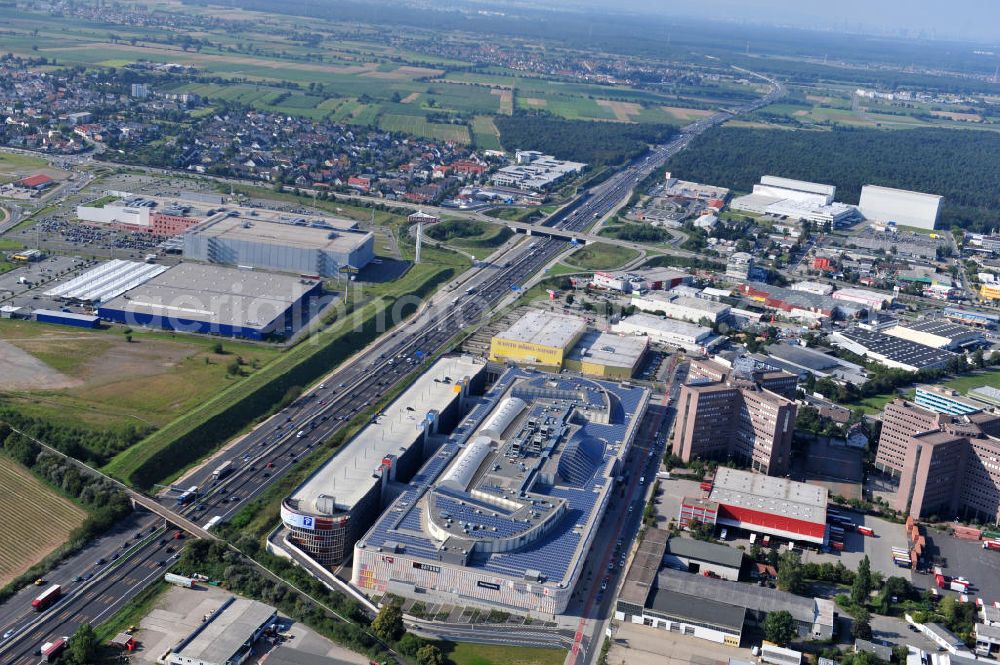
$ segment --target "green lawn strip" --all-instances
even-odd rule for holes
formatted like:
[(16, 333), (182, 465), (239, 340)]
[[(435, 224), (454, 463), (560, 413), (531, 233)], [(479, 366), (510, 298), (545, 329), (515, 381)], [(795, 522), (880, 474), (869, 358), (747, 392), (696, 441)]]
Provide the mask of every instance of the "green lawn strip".
[(456, 665), (561, 665), (565, 660), (566, 654), (565, 650), (557, 649), (522, 647), (459, 642), (460, 643), (443, 642), (440, 646), (450, 662)]

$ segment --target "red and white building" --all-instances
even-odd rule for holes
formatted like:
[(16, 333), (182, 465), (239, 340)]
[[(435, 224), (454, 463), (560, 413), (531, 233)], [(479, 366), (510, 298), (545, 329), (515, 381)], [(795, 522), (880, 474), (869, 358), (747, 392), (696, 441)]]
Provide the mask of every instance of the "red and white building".
[(689, 518), (709, 523), (712, 508), (716, 511), (715, 523), (721, 526), (733, 527), (798, 542), (807, 542), (821, 545), (826, 543), (828, 490), (819, 486), (728, 468), (719, 468), (708, 499), (682, 503), (681, 524), (686, 510)]

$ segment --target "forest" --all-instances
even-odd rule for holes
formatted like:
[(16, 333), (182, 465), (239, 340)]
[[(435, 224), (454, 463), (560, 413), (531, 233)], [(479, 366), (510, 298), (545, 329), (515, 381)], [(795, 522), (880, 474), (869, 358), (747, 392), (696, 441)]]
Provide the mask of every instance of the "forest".
[(536, 150), (566, 160), (584, 162), (592, 166), (615, 165), (642, 154), (648, 149), (648, 144), (666, 142), (676, 131), (674, 127), (660, 124), (635, 124), (566, 120), (541, 112), (521, 112), (511, 116), (496, 116), (494, 121), (500, 133), (501, 142), (507, 151), (522, 150)]
[(677, 177), (749, 192), (762, 175), (768, 174), (837, 185), (837, 200), (857, 204), (863, 184), (873, 184), (944, 195), (939, 228), (956, 226), (975, 231), (984, 231), (1000, 225), (1000, 133), (944, 129), (885, 130), (840, 128), (829, 131), (795, 131), (724, 127), (707, 132), (693, 141), (688, 149), (675, 156), (667, 166)]

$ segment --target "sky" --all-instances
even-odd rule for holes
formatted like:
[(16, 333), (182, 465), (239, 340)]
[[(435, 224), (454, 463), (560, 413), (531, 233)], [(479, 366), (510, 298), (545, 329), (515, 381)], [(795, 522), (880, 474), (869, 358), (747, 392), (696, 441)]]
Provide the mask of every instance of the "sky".
[[(619, 0), (615, 5), (667, 16), (689, 16), (812, 29), (869, 33), (889, 36), (966, 41), (1000, 45), (1000, 0)], [(579, 6), (608, 7), (606, 0), (556, 0), (563, 4), (575, 4)]]

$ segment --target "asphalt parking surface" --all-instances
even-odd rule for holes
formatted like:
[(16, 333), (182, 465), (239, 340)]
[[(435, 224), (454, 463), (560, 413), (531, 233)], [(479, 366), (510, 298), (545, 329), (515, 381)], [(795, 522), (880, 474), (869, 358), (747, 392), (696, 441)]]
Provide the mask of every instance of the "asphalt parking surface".
[[(973, 595), (982, 599), (985, 604), (1000, 600), (1000, 551), (982, 549), (981, 542), (960, 540), (946, 534), (928, 529), (926, 537), (927, 541), (926, 553), (929, 557), (942, 560), (944, 574), (954, 577), (966, 577), (972, 584)], [(933, 575), (917, 575), (917, 585), (926, 588), (934, 586)], [(957, 595), (949, 591), (941, 591), (945, 593)]]

